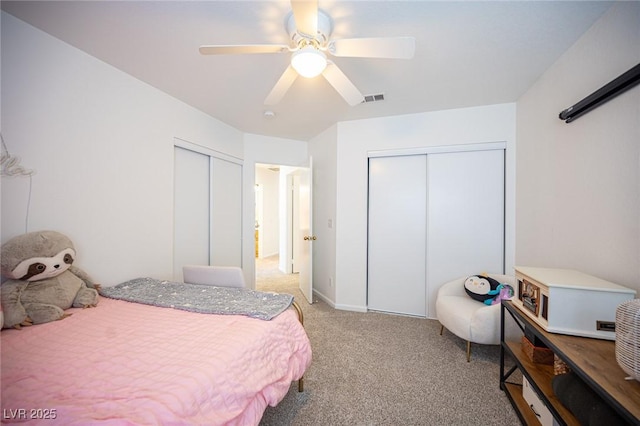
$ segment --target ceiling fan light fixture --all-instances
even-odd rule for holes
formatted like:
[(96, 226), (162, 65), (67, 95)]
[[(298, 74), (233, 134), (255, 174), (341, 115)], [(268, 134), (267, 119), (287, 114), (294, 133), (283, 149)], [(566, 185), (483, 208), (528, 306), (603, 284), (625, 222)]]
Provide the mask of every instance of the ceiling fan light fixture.
[(312, 78), (321, 74), (327, 66), (327, 59), (325, 53), (310, 45), (308, 45), (293, 53), (291, 59), (291, 65), (296, 71), (300, 75), (307, 78)]

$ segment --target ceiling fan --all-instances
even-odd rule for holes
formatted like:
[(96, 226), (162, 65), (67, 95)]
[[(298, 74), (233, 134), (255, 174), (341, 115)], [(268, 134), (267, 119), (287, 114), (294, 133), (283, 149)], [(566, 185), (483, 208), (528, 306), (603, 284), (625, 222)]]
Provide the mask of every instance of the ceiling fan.
[(199, 48), (200, 53), (204, 55), (287, 53), (291, 53), (291, 62), (264, 101), (265, 105), (274, 105), (279, 102), (299, 75), (310, 78), (321, 74), (345, 100), (351, 107), (360, 103), (365, 99), (362, 94), (342, 71), (331, 61), (327, 59), (327, 54), (337, 57), (412, 59), (415, 49), (415, 39), (411, 37), (383, 37), (340, 39), (330, 39), (332, 28), (332, 20), (328, 15), (319, 9), (317, 0), (291, 0), (292, 11), (286, 18), (286, 29), (290, 37), (290, 45), (269, 44), (239, 45), (204, 45)]

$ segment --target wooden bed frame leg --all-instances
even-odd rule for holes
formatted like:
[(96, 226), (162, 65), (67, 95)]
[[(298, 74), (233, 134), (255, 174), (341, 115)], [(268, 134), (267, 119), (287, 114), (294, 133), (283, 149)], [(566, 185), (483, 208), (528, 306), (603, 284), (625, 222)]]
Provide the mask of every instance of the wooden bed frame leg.
[(295, 300), (293, 302), (292, 300), (292, 305), (296, 311), (298, 316), (298, 318), (301, 324), (304, 326), (304, 322), (303, 313), (300, 307)]

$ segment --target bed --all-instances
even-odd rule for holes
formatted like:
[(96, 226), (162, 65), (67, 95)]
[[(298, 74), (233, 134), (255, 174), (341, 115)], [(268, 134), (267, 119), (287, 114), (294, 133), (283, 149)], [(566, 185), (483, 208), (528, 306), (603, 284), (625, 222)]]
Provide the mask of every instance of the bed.
[(280, 402), (294, 381), (298, 381), (301, 390), (303, 374), (311, 362), (311, 348), (301, 320), (301, 313), (295, 304), (268, 321), (241, 315), (221, 315), (197, 313), (101, 297), (96, 308), (70, 309), (71, 316), (62, 320), (15, 330), (7, 329), (0, 333), (2, 418), (3, 423), (79, 425), (94, 424), (115, 425), (158, 424), (255, 425), (259, 423), (265, 409)]

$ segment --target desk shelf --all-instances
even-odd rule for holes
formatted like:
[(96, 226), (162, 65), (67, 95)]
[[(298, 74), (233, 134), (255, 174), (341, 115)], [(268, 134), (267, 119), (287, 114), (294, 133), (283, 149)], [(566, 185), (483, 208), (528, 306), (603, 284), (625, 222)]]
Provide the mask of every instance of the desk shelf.
[[(554, 394), (552, 387), (553, 366), (531, 362), (522, 350), (520, 342), (505, 341), (504, 327), (505, 321), (517, 321), (522, 328), (529, 328), (591, 388), (630, 424), (640, 425), (640, 382), (623, 380), (626, 375), (615, 360), (615, 343), (611, 341), (548, 333), (532, 321), (509, 301), (502, 301), (501, 313), (500, 387), (506, 394), (524, 425), (537, 425), (539, 422), (522, 395), (522, 383), (513, 383), (508, 380), (517, 369), (529, 382), (558, 423), (562, 425), (580, 425), (577, 419), (562, 404)], [(509, 358), (516, 364), (506, 372), (505, 362)]]

